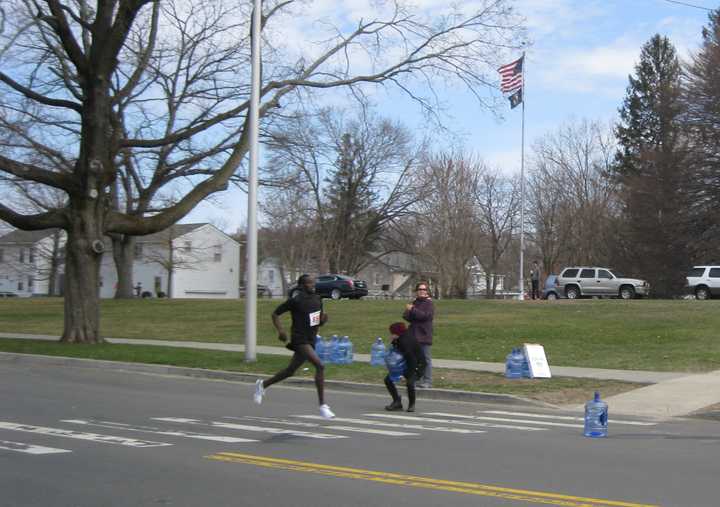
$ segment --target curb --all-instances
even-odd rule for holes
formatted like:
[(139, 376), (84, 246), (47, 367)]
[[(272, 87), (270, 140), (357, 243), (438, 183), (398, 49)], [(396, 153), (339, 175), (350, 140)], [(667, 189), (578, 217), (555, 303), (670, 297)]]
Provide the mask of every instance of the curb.
[[(105, 369), (159, 375), (167, 375), (248, 383), (253, 383), (259, 378), (270, 378), (268, 374), (232, 372), (224, 370), (214, 370), (155, 364), (135, 363), (31, 354), (0, 352), (0, 363), (29, 364), (36, 363), (45, 366), (59, 366), (90, 369)], [(480, 403), (500, 403), (514, 405), (549, 407), (554, 406), (543, 402), (509, 394), (488, 393), (434, 388), (432, 389), (416, 389), (418, 399), (471, 402)], [(373, 394), (388, 394), (383, 384), (370, 384), (345, 381), (325, 380), (326, 389)], [(288, 378), (283, 383), (294, 386), (314, 388), (314, 379)]]

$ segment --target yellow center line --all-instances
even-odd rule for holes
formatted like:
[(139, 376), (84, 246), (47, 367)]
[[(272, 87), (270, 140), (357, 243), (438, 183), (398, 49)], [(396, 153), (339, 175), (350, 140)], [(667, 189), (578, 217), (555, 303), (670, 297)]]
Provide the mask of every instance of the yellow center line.
[(454, 481), (386, 472), (306, 462), (231, 452), (222, 452), (205, 457), (214, 460), (246, 464), (269, 468), (318, 474), (322, 475), (362, 480), (442, 491), (446, 491), (507, 499), (532, 503), (571, 507), (659, 507), (655, 505), (632, 503), (602, 499), (588, 498), (538, 491), (509, 488), (477, 483)]

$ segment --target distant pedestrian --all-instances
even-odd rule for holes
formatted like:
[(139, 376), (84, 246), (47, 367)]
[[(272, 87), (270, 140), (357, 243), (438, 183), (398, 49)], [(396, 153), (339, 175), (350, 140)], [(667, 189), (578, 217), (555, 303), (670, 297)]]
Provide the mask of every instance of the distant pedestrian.
[(406, 304), (403, 319), (410, 323), (408, 331), (417, 341), (423, 351), (427, 366), (425, 367), (424, 375), (419, 380), (417, 387), (424, 388), (432, 388), (432, 365), (431, 348), (433, 341), (433, 329), (434, 307), (429, 292), (429, 287), (427, 282), (421, 281), (415, 286), (416, 297), (412, 303)]
[(278, 333), (278, 339), (287, 343), (288, 337), (282, 326), (279, 316), (290, 311), (292, 320), (290, 340), (286, 347), (294, 352), (288, 366), (267, 380), (257, 379), (255, 388), (254, 399), (256, 404), (261, 404), (267, 388), (274, 384), (292, 376), (305, 361), (311, 362), (315, 369), (315, 383), (322, 417), (329, 419), (336, 417), (324, 400), (324, 365), (314, 350), (314, 346), (318, 328), (327, 321), (327, 314), (323, 313), (322, 298), (315, 292), (315, 279), (310, 275), (305, 274), (298, 278), (298, 291), (275, 309), (272, 315), (272, 322)]
[[(423, 376), (426, 366), (426, 362), (424, 354), (417, 340), (407, 329), (404, 323), (397, 322), (390, 325), (389, 330), (391, 335), (390, 338), (392, 345), (405, 358), (405, 368), (403, 375), (406, 380), (406, 384), (408, 399), (407, 412), (414, 412), (416, 398), (415, 385), (416, 379)], [(389, 411), (397, 411), (403, 409), (402, 400), (395, 384), (388, 373), (384, 380), (385, 385), (392, 397), (393, 402), (384, 408)]]
[(533, 266), (530, 273), (531, 285), (531, 298), (534, 300), (540, 298), (539, 293), (539, 289), (540, 271), (537, 260), (533, 261)]

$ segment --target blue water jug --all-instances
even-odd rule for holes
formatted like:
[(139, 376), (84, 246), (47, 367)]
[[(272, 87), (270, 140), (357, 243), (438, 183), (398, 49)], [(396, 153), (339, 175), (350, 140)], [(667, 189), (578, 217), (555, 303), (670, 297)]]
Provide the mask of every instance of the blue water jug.
[(347, 364), (348, 336), (344, 336), (339, 338), (336, 350), (336, 354), (335, 363), (342, 365)]
[(525, 353), (524, 349), (518, 349), (520, 353), (522, 356), (522, 363), (521, 369), (523, 378), (532, 378), (527, 355)]
[(349, 336), (344, 336), (341, 342), (345, 344), (344, 351), (344, 364), (352, 364), (354, 359), (354, 348), (352, 342), (349, 338)]
[(330, 342), (330, 352), (329, 356), (330, 356), (329, 362), (332, 364), (341, 364), (341, 358), (339, 348), (339, 339), (337, 335), (332, 335)]
[(513, 379), (522, 378), (522, 355), (517, 348), (513, 348), (510, 354), (506, 355), (505, 370), (505, 377)]
[(332, 349), (331, 345), (331, 341), (323, 338), (321, 339), (322, 343), (321, 350), (322, 354), (318, 354), (322, 362), (326, 364), (329, 364), (331, 360), (331, 353)]
[(318, 356), (321, 360), (323, 360), (324, 352), (324, 348), (325, 342), (321, 335), (316, 335), (315, 346), (315, 351)]
[(600, 394), (597, 390), (594, 395), (594, 399), (589, 401), (585, 405), (584, 428), (584, 436), (589, 437), (598, 438), (607, 437), (608, 419), (608, 405), (600, 399)]
[(384, 366), (385, 362), (386, 348), (381, 337), (377, 337), (376, 340), (371, 347), (371, 358), (370, 362), (371, 366)]
[(405, 367), (405, 358), (397, 349), (393, 348), (385, 355), (385, 361), (391, 381), (395, 383), (401, 379), (404, 373)]

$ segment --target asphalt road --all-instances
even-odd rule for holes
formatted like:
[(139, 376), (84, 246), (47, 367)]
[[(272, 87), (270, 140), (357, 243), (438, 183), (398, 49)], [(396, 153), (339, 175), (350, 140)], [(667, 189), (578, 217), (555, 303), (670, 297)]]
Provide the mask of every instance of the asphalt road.
[(712, 420), (676, 420), (663, 424), (625, 417), (613, 418), (610, 406), (610, 438), (585, 439), (578, 415), (530, 408), (419, 400), (417, 414), (383, 412), (388, 399), (374, 395), (328, 392), (328, 401), (339, 418), (333, 421), (319, 420), (314, 390), (273, 386), (262, 406), (253, 405), (250, 384), (96, 370), (34, 366), (0, 363), (0, 505), (4, 507), (271, 506), (526, 506), (531, 505), (716, 507), (720, 437), (720, 423)]

